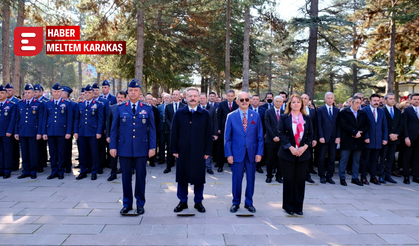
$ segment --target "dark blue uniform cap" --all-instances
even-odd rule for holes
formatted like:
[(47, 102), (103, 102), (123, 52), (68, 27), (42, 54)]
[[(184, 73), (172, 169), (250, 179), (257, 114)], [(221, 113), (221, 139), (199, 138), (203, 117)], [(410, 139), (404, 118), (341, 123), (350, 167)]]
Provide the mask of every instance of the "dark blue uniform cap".
[(61, 86), (57, 83), (55, 83), (52, 87), (53, 90), (62, 90)]
[(108, 80), (104, 80), (102, 83), (102, 86), (110, 86), (110, 82)]
[(5, 87), (2, 85), (0, 85), (0, 91), (4, 91), (7, 92), (6, 87)]
[(82, 88), (81, 89), (82, 94), (84, 91), (85, 93), (85, 88), (84, 87)]
[(26, 85), (24, 89), (25, 90), (34, 90), (34, 87), (29, 83), (27, 84)]
[(128, 95), (128, 88), (126, 91), (126, 95)]
[(40, 84), (38, 84), (41, 90), (44, 90), (44, 87)]
[(93, 89), (100, 89), (98, 84), (96, 83), (95, 82), (92, 86)]
[(68, 93), (69, 94), (70, 94), (74, 91), (69, 87), (67, 86), (62, 86), (62, 90)]
[(14, 89), (14, 87), (9, 83), (4, 87), (7, 89)]
[(41, 84), (36, 84), (33, 86), (35, 92), (36, 91), (38, 90), (39, 92), (41, 90), (40, 85)]
[(85, 88), (85, 92), (90, 91), (94, 90), (93, 89), (91, 85), (89, 83)]
[(134, 79), (129, 83), (128, 87), (133, 88), (141, 88), (140, 84), (138, 83), (136, 79)]

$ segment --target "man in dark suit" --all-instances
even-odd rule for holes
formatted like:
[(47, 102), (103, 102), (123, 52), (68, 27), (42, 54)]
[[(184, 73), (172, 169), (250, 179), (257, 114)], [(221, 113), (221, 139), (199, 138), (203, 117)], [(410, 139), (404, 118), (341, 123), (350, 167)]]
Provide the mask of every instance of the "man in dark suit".
[[(336, 148), (340, 141), (340, 129), (338, 123), (338, 117), (339, 109), (333, 106), (335, 99), (333, 92), (327, 92), (325, 95), (325, 100), (326, 104), (318, 109), (317, 114), (317, 127), (319, 142), (318, 171), (321, 183), (324, 184), (327, 182), (331, 184), (335, 184), (332, 178), (334, 170)], [(325, 164), (326, 154), (328, 155), (328, 160), (327, 164)]]
[(416, 93), (411, 95), (411, 102), (412, 106), (404, 109), (403, 116), (404, 131), (405, 143), (407, 147), (404, 151), (403, 173), (404, 179), (404, 184), (410, 184), (409, 174), (409, 170), (411, 167), (413, 177), (412, 182), (419, 183), (419, 139), (418, 135), (419, 123), (419, 94)]
[(347, 163), (350, 156), (352, 153), (352, 178), (351, 182), (362, 187), (363, 183), (359, 179), (359, 164), (361, 153), (364, 148), (365, 142), (364, 143), (365, 136), (368, 130), (368, 119), (367, 115), (364, 111), (360, 110), (361, 100), (359, 97), (354, 96), (350, 107), (343, 108), (338, 115), (338, 120), (340, 125), (341, 133), (341, 160), (339, 165), (339, 169), (340, 185), (347, 186), (345, 174)]
[(377, 94), (372, 94), (370, 97), (370, 105), (361, 109), (367, 114), (369, 123), (369, 129), (366, 133), (365, 137), (365, 141), (366, 145), (361, 155), (360, 164), (361, 180), (364, 184), (368, 185), (369, 183), (366, 177), (368, 170), (370, 174), (370, 182), (379, 185), (381, 184), (376, 177), (377, 171), (378, 159), (380, 151), (383, 145), (386, 145), (388, 140), (388, 134), (387, 123), (384, 110), (379, 108), (380, 96)]
[[(159, 111), (157, 107), (152, 105), (153, 101), (153, 96), (150, 94), (149, 93), (146, 97), (146, 101), (152, 108), (154, 116), (155, 122), (155, 126), (157, 130), (159, 128), (160, 120), (160, 115)], [(154, 167), (155, 165), (155, 156), (148, 158), (149, 164), (150, 166)], [(158, 140), (158, 135), (157, 133), (156, 139)]]
[[(308, 168), (306, 177), (306, 181), (310, 183), (315, 183), (315, 182), (311, 177), (311, 173), (316, 174), (318, 173), (314, 170), (313, 159), (313, 150), (317, 144), (317, 131), (314, 131), (313, 139), (312, 140), (312, 144), (309, 148), (309, 152), (311, 156), (309, 160)], [(312, 108), (309, 107), (311, 98), (306, 94), (302, 94), (301, 97), (303, 101), (305, 110), (307, 114), (311, 119), (313, 129), (317, 129), (317, 122), (316, 124), (317, 119), (316, 114), (316, 110)]]
[(74, 122), (77, 112), (78, 112), (77, 103), (73, 101), (69, 98), (71, 93), (74, 91), (69, 87), (67, 86), (62, 86), (63, 90), (61, 94), (61, 97), (65, 100), (66, 100), (70, 103), (71, 103), (73, 110), (73, 116), (71, 126), (71, 135), (69, 139), (66, 139), (67, 144), (66, 142), (65, 159), (65, 172), (67, 173), (71, 173), (72, 169), (72, 154), (73, 142), (74, 126)]
[(394, 162), (396, 149), (398, 144), (400, 144), (399, 138), (401, 134), (403, 123), (401, 114), (401, 110), (394, 106), (396, 101), (395, 100), (395, 96), (393, 93), (389, 93), (384, 96), (385, 104), (383, 108), (385, 112), (387, 122), (388, 134), (388, 143), (382, 147), (380, 155), (381, 156), (379, 164), (378, 171), (379, 181), (382, 183), (390, 182), (391, 183), (398, 183), (391, 178), (392, 166)]
[(218, 159), (217, 160), (218, 172), (223, 172), (224, 163), (225, 159), (224, 146), (224, 133), (226, 120), (229, 113), (237, 109), (238, 107), (237, 103), (234, 100), (235, 94), (234, 90), (228, 90), (226, 96), (227, 96), (227, 100), (220, 102), (218, 107), (217, 110), (217, 117), (219, 121), (219, 136), (218, 143), (219, 141), (217, 155)]
[(283, 102), (282, 96), (276, 96), (274, 99), (274, 108), (266, 110), (264, 118), (266, 131), (265, 144), (264, 148), (266, 154), (267, 174), (266, 183), (271, 183), (273, 175), (273, 170), (276, 169), (276, 181), (283, 184), (282, 175), (282, 169), (278, 152), (281, 145), (279, 137), (279, 127), (280, 115), (285, 112), (281, 109)]
[(288, 101), (287, 93), (284, 91), (282, 91), (279, 93), (280, 97), (281, 95), (284, 101), (281, 107), (282, 110), (285, 111), (286, 105)]
[(253, 205), (253, 198), (255, 179), (255, 175), (256, 163), (261, 160), (263, 153), (263, 129), (261, 119), (259, 114), (248, 109), (250, 98), (247, 92), (240, 92), (238, 96), (239, 104), (239, 109), (234, 111), (227, 116), (225, 127), (224, 143), (225, 155), (232, 169), (232, 182), (233, 204), (230, 209), (230, 212), (235, 213), (239, 208), (241, 201), (242, 182), (243, 178), (244, 170), (246, 167), (246, 179), (245, 208), (250, 212), (255, 213), (256, 209)]
[(212, 106), (216, 108), (218, 108), (218, 103), (216, 102), (217, 94), (214, 92), (210, 92), (208, 98), (209, 103), (208, 101), (208, 103)]
[(266, 92), (265, 101), (266, 103), (265, 104), (260, 107), (262, 107), (266, 109), (269, 109), (274, 107), (273, 101), (273, 97), (274, 97), (273, 93), (269, 92), (267, 94)]
[[(16, 171), (19, 170), (20, 160), (19, 141), (20, 140), (16, 140), (12, 135), (13, 148), (12, 146), (12, 157), (13, 155), (12, 164), (12, 171)], [(7, 100), (15, 103), (16, 105), (16, 111), (17, 109), (18, 105), (17, 105), (20, 100), (14, 96), (15, 94), (15, 90), (13, 86), (9, 83), (5, 86), (5, 88), (7, 92)], [(16, 118), (18, 118), (17, 111), (16, 113)]]
[[(42, 138), (38, 141), (38, 156), (39, 160), (38, 163), (38, 173), (42, 173), (44, 171), (43, 168), (47, 166), (48, 157), (47, 146), (48, 141), (47, 141)], [(36, 100), (44, 104), (44, 108), (47, 102), (50, 100), (43, 96), (44, 89), (41, 84), (35, 84), (34, 86), (33, 84), (34, 90), (34, 95), (33, 95)]]
[(17, 113), (17, 106), (15, 102), (7, 100), (7, 92), (6, 88), (0, 85), (0, 157), (0, 176), (3, 176), (4, 180), (10, 178), (12, 170), (13, 160), (13, 133), (15, 128)]
[(166, 140), (165, 135), (165, 110), (166, 106), (170, 104), (171, 97), (170, 94), (165, 94), (163, 97), (163, 102), (162, 104), (158, 106), (160, 122), (158, 127), (157, 130), (159, 137), (159, 156), (159, 160), (158, 164), (162, 164), (165, 163), (165, 155), (166, 145), (170, 145), (169, 144)]
[(109, 101), (110, 105), (116, 104), (117, 102), (116, 96), (110, 94), (110, 84), (108, 80), (104, 80), (102, 83), (102, 98), (103, 98)]
[[(260, 102), (260, 98), (259, 95), (253, 95), (251, 99), (251, 102), (249, 108), (250, 109), (258, 113), (259, 113), (260, 117), (262, 121), (263, 131), (265, 136), (266, 131), (265, 126), (265, 119), (264, 121), (265, 111), (268, 109), (265, 107), (259, 107)], [(261, 161), (257, 163), (256, 167), (256, 171), (259, 173), (263, 173), (262, 167), (265, 163), (265, 159), (263, 156)]]
[(104, 98), (100, 97), (100, 89), (98, 84), (94, 83), (92, 86), (93, 90), (93, 98), (94, 100), (102, 103), (103, 105), (103, 131), (101, 139), (99, 139), (99, 165), (98, 174), (102, 174), (103, 172), (103, 168), (109, 165), (107, 160), (110, 155), (109, 154), (109, 146), (106, 141), (106, 133), (105, 135), (106, 127), (106, 116), (108, 113), (109, 108), (110, 104), (109, 101)]
[[(171, 126), (172, 120), (176, 111), (186, 105), (181, 102), (180, 101), (180, 94), (178, 90), (174, 90), (172, 95), (173, 103), (167, 105), (165, 111), (165, 124), (166, 126), (165, 131), (165, 135), (166, 141), (169, 145), (170, 147), (170, 138)], [(166, 159), (167, 167), (164, 171), (164, 173), (168, 173), (171, 172), (171, 168), (175, 165), (174, 161), (175, 161), (174, 157), (171, 152), (169, 146), (167, 150), (167, 155)]]
[[(207, 98), (206, 93), (201, 93), (199, 100), (199, 106), (209, 112), (212, 124), (212, 140), (217, 140), (218, 138), (218, 120), (216, 110), (216, 108), (210, 104), (207, 100)], [(207, 173), (212, 174), (214, 174), (212, 167), (211, 160), (211, 156), (205, 160), (206, 165), (207, 169), (206, 168)], [(212, 142), (211, 140), (211, 144), (212, 146)]]

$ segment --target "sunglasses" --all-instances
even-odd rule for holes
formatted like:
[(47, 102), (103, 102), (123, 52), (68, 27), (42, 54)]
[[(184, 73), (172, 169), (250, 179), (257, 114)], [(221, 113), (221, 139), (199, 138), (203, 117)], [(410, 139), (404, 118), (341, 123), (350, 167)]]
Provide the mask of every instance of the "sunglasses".
[(238, 101), (243, 102), (245, 101), (248, 102), (251, 100), (249, 98), (245, 98), (245, 99), (242, 98)]

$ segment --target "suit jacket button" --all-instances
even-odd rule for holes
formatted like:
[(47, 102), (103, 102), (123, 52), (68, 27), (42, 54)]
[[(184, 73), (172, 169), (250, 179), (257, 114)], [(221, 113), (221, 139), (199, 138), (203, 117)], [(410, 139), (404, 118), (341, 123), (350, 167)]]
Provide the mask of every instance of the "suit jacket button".
[(135, 138), (135, 136), (132, 137)]

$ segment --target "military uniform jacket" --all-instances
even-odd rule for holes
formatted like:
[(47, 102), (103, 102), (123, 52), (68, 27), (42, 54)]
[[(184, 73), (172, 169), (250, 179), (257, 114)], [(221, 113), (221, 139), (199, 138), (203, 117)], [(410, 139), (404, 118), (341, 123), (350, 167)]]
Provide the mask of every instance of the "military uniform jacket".
[(5, 137), (7, 132), (8, 133), (13, 134), (16, 122), (16, 112), (17, 106), (15, 102), (11, 101), (10, 101), (6, 99), (6, 100), (2, 107), (0, 107), (0, 137)]
[(55, 105), (55, 100), (53, 99), (45, 103), (45, 125), (44, 129), (43, 134), (47, 134), (49, 136), (64, 136), (67, 134), (71, 134), (73, 126), (72, 127), (73, 119), (73, 108), (72, 103), (68, 100), (61, 99), (58, 104), (58, 106)]
[(42, 135), (42, 130), (44, 118), (44, 104), (36, 99), (32, 99), (27, 107), (27, 100), (25, 99), (20, 101), (17, 105), (17, 122), (15, 128), (15, 134), (17, 134), (21, 137), (36, 137), (37, 134)]
[(154, 116), (152, 108), (149, 104), (145, 103), (139, 101), (135, 116), (133, 113), (131, 104), (128, 100), (128, 102), (118, 105), (114, 112), (111, 130), (111, 134), (110, 149), (117, 149), (117, 155), (121, 157), (147, 157), (149, 149), (156, 149), (156, 130)]
[(86, 109), (86, 99), (78, 103), (78, 111), (77, 115), (75, 119), (74, 128), (74, 133), (76, 133), (83, 137), (92, 137), (97, 135), (95, 134), (102, 134), (104, 125), (104, 107), (102, 103), (93, 99), (89, 106)]

